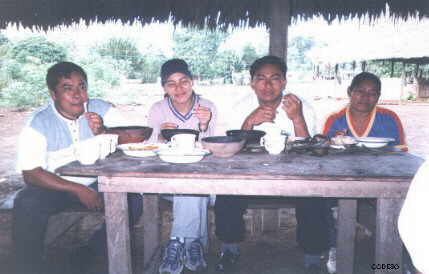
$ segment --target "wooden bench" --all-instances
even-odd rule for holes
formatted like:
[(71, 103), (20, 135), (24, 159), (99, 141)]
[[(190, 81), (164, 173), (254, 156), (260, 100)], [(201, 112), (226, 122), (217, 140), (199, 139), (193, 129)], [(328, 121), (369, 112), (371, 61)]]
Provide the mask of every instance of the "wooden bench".
[[(49, 248), (56, 245), (61, 238), (68, 232), (74, 228), (77, 224), (81, 223), (84, 218), (90, 215), (94, 220), (94, 226), (98, 225), (104, 218), (104, 212), (95, 212), (87, 210), (85, 207), (75, 206), (77, 207), (71, 207), (66, 210), (54, 215), (50, 217), (46, 234), (45, 241), (45, 247)], [(10, 215), (6, 217), (12, 224), (12, 211), (15, 197), (20, 190), (18, 190), (8, 194), (4, 199), (0, 200), (0, 214), (5, 215)], [(3, 243), (3, 245), (12, 246), (11, 225), (6, 228), (0, 232), (8, 234), (9, 235), (0, 238), (9, 238), (11, 243), (4, 243), (0, 242), (0, 247)]]

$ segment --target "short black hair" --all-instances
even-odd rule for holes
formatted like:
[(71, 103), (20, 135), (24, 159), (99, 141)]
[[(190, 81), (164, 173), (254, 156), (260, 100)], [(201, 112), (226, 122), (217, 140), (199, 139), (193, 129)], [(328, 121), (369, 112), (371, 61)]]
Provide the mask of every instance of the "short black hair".
[(379, 77), (374, 74), (367, 72), (362, 72), (358, 74), (353, 78), (351, 83), (349, 89), (352, 90), (358, 86), (360, 84), (365, 81), (370, 81), (375, 85), (378, 92), (380, 95), (381, 87), (381, 81)]
[(286, 79), (287, 66), (285, 62), (282, 58), (275, 56), (269, 55), (258, 59), (254, 61), (252, 65), (250, 67), (250, 75), (252, 80), (254, 76), (259, 69), (260, 69), (264, 66), (269, 64), (272, 65), (277, 66), (282, 73), (283, 77), (285, 77)]
[(49, 89), (55, 91), (55, 87), (56, 87), (58, 83), (60, 78), (70, 78), (71, 73), (77, 73), (81, 75), (87, 83), (87, 75), (83, 68), (78, 65), (71, 62), (59, 62), (49, 68), (47, 73), (46, 80), (47, 85)]

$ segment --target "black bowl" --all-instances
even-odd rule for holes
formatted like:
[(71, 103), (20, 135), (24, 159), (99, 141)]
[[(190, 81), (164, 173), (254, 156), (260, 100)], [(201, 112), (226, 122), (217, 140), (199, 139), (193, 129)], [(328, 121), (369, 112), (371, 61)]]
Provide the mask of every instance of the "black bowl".
[(172, 136), (176, 135), (177, 134), (193, 134), (197, 137), (194, 138), (198, 141), (199, 131), (191, 129), (162, 129), (161, 132), (162, 137), (167, 141), (170, 141)]
[(247, 144), (258, 144), (260, 143), (260, 139), (266, 134), (264, 131), (258, 130), (229, 130), (227, 131), (226, 132), (227, 136), (237, 136), (242, 138), (245, 139)]
[(239, 136), (213, 136), (209, 137), (206, 137), (201, 140), (208, 143), (233, 143), (240, 142), (245, 138), (243, 138)]
[(120, 144), (129, 143), (135, 143), (142, 142), (149, 139), (152, 133), (153, 129), (154, 128), (143, 126), (123, 126), (119, 127), (112, 127), (108, 128), (108, 133), (117, 134), (119, 135), (118, 143)]

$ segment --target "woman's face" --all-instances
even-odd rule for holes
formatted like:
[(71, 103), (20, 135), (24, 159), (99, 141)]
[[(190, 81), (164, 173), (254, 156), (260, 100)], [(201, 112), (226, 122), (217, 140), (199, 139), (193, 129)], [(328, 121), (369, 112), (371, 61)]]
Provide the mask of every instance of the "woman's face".
[(379, 99), (380, 93), (375, 84), (371, 81), (365, 80), (353, 88), (348, 90), (348, 94), (350, 98), (350, 106), (354, 111), (361, 112), (371, 112), (375, 107)]
[(177, 72), (170, 75), (163, 86), (165, 91), (170, 97), (174, 103), (181, 104), (187, 103), (192, 100), (193, 86), (193, 81), (186, 75), (182, 73)]

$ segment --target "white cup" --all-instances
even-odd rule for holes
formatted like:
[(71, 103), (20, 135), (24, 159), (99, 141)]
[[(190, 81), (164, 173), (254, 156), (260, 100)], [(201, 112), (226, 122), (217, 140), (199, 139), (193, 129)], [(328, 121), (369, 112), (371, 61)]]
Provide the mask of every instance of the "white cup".
[(261, 138), (261, 145), (263, 145), (268, 152), (269, 154), (276, 155), (280, 154), (284, 149), (285, 148), (286, 136), (278, 134), (267, 134)]
[(101, 154), (101, 148), (99, 140), (99, 138), (94, 137), (81, 142), (80, 142), (76, 144), (76, 149), (75, 151), (77, 160), (82, 164), (84, 165), (88, 165), (93, 164), (100, 158)]
[(195, 135), (193, 134), (177, 134), (171, 137), (171, 146), (177, 150), (186, 152), (193, 151), (195, 148)]
[(118, 142), (118, 135), (114, 134), (100, 134), (102, 135), (98, 135), (94, 138), (96, 138), (100, 146), (100, 159), (104, 159), (111, 153), (115, 152)]

